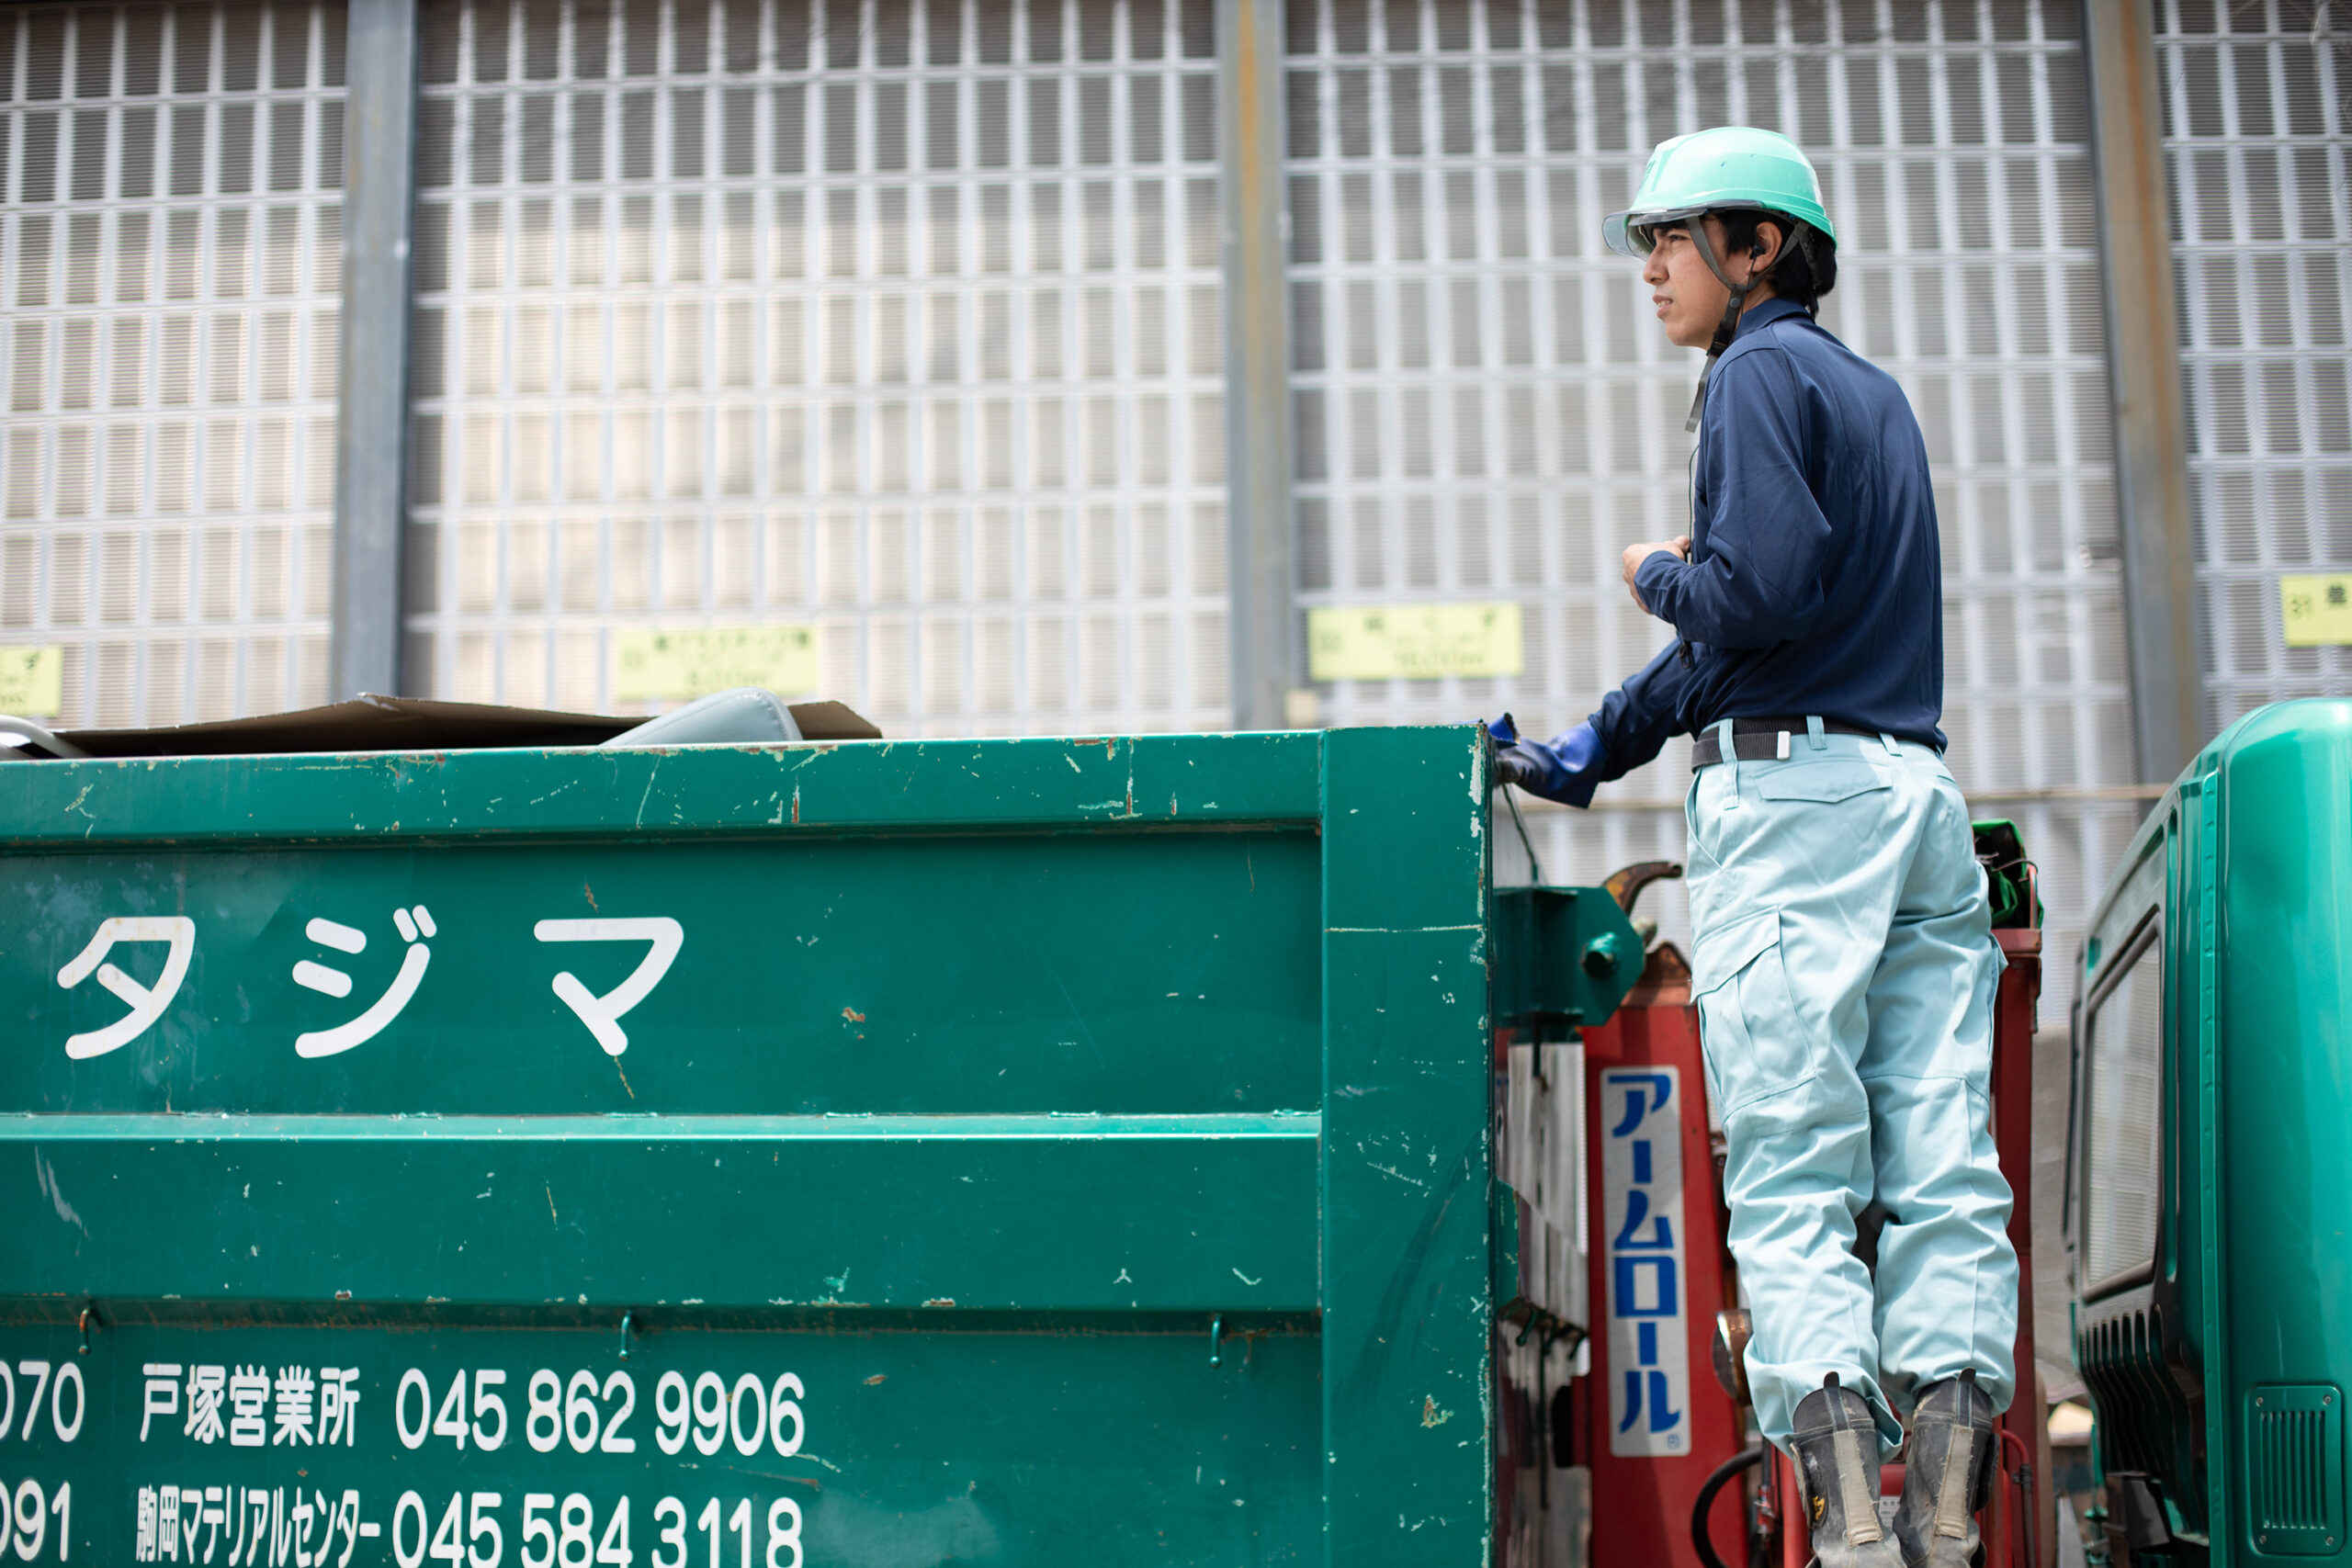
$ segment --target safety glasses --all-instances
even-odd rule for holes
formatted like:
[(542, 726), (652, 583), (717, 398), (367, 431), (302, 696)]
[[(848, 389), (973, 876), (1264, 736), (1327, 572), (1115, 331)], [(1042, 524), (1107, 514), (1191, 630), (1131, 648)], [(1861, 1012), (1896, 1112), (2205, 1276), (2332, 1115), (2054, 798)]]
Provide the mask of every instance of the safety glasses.
[(1605, 216), (1602, 227), (1604, 242), (1612, 252), (1627, 256), (1646, 257), (1656, 249), (1658, 231), (1675, 230), (1703, 213), (1739, 209), (1773, 211), (1758, 201), (1722, 201), (1696, 207), (1623, 212)]
[(1699, 214), (1702, 209), (1669, 209), (1611, 214), (1603, 220), (1603, 240), (1611, 251), (1623, 255), (1645, 257), (1656, 249), (1656, 230), (1678, 225)]

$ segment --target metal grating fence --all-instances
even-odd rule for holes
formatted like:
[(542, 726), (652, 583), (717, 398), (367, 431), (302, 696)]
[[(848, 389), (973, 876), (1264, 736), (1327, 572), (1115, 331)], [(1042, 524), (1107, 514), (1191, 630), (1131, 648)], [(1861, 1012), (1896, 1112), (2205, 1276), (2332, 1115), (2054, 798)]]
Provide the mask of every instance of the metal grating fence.
[(2215, 732), (2252, 707), (2286, 697), (2352, 694), (2352, 649), (2286, 647), (2278, 578), (2283, 573), (2352, 570), (2352, 404), (2346, 390), (2347, 242), (2352, 242), (2352, 49), (2326, 6), (2280, 0), (2217, 6), (2212, 0), (2159, 0), (2156, 8), (2169, 168), (2201, 598), (2206, 631), (2207, 726)]
[(1211, 14), (1204, 0), (553, 0), (518, 5), (448, 0), (426, 12), (420, 135), (409, 684), (447, 696), (608, 709), (615, 629), (770, 621), (817, 624), (824, 687), (901, 735), (1217, 728), (1227, 722), (1220, 291)]
[(168, 723), (278, 709), (321, 700), (324, 690), (337, 359), (344, 45), (339, 5), (10, 6), (0, 16), (0, 354), (6, 410), (0, 446), (0, 639), (64, 646), (64, 719), (78, 724)]
[[(1954, 773), (1984, 815), (2017, 815), (2053, 894), (2052, 952), (2064, 955), (2136, 814), (2133, 807), (2045, 797), (2129, 783), (2132, 764), (2083, 68), (2073, 6), (2032, 0), (1558, 0), (1526, 6), (1493, 0), (1299, 0), (1291, 12), (1289, 108), (1303, 581), (1309, 604), (1511, 599), (1523, 605), (1525, 674), (1511, 680), (1337, 683), (1323, 694), (1330, 722), (1422, 721), (1511, 711), (1545, 732), (1577, 721), (1662, 642), (1664, 627), (1633, 609), (1618, 579), (1623, 547), (1686, 531), (1690, 439), (1681, 429), (1701, 355), (1668, 346), (1648, 316), (1634, 265), (1600, 244), (1600, 215), (1623, 206), (1655, 141), (1716, 123), (1754, 123), (1785, 130), (1816, 159), (1844, 246), (1824, 324), (1903, 379), (1936, 464), (1946, 584), (1947, 719)], [(1587, 882), (1634, 859), (1680, 858), (1687, 752), (1682, 745), (1603, 795), (1621, 809), (1530, 821), (1552, 879)], [(1669, 884), (1659, 912), (1681, 919)]]

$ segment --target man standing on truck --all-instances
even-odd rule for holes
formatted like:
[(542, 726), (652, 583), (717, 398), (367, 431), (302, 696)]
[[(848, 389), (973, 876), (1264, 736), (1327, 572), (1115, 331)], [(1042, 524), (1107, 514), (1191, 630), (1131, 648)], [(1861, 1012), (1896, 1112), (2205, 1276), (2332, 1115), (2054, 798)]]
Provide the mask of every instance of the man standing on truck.
[[(1581, 725), (1544, 744), (1518, 736), (1509, 715), (1493, 724), (1499, 779), (1577, 807), (1683, 732), (1696, 737), (1687, 812), (1694, 979), (1709, 1075), (1726, 1134), (1730, 1242), (1755, 1321), (1746, 1365), (1762, 1430), (1796, 1459), (1823, 1568), (1961, 1568), (1973, 1562), (1995, 1458), (1992, 1421), (2014, 1392), (2018, 1265), (2005, 1231), (2012, 1202), (1987, 1125), (1994, 992), (2000, 966), (1965, 803), (1943, 762), (1940, 570), (1928, 453), (1900, 387), (1816, 324), (1817, 301), (1836, 279), (1836, 238), (1813, 167), (1793, 142), (1759, 129), (1721, 128), (1668, 141), (1654, 152), (1630, 209), (1604, 220), (1611, 248), (1637, 257), (1669, 340), (1709, 352), (1691, 420), (1698, 432), (1690, 536), (1624, 550), (1623, 578), (1638, 606), (1673, 626), (1678, 637)], [(1897, 1407), (1912, 1411), (1904, 1491), (1890, 1542), (1876, 1512), (1881, 1443), (1902, 1440)], [(1855, 1255), (1856, 1219), (1875, 1195), (1888, 1213), (1872, 1274)]]

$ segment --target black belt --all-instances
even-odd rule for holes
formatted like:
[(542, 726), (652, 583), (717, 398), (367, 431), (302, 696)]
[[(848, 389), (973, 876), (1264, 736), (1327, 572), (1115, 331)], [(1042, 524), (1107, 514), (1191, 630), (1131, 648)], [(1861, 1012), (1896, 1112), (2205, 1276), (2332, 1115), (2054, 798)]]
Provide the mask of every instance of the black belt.
[[(1734, 753), (1741, 761), (1766, 761), (1781, 759), (1780, 735), (1786, 731), (1791, 737), (1792, 754), (1808, 731), (1804, 716), (1788, 718), (1733, 718)], [(1723, 761), (1717, 729), (1712, 726), (1701, 731), (1692, 748), (1691, 765), (1693, 773)], [(1883, 732), (1833, 720), (1824, 720), (1822, 728), (1825, 734), (1876, 739)], [(1915, 739), (1898, 735), (1898, 741)]]

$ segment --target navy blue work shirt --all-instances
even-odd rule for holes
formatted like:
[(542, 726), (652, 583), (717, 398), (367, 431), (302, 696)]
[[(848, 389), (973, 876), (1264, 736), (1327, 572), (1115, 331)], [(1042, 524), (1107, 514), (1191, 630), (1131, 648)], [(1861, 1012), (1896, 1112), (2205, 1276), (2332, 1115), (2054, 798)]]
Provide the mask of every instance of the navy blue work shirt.
[(1940, 556), (1928, 457), (1917, 421), (1896, 380), (1847, 348), (1796, 304), (1776, 298), (1747, 312), (1710, 378), (1695, 470), (1691, 558), (1654, 552), (1636, 570), (1641, 599), (1690, 646), (1689, 666), (1674, 643), (1608, 696), (1590, 720), (1605, 755), (1599, 779), (1614, 779), (1655, 757), (1668, 739), (1729, 718), (1815, 715), (1943, 749)]

